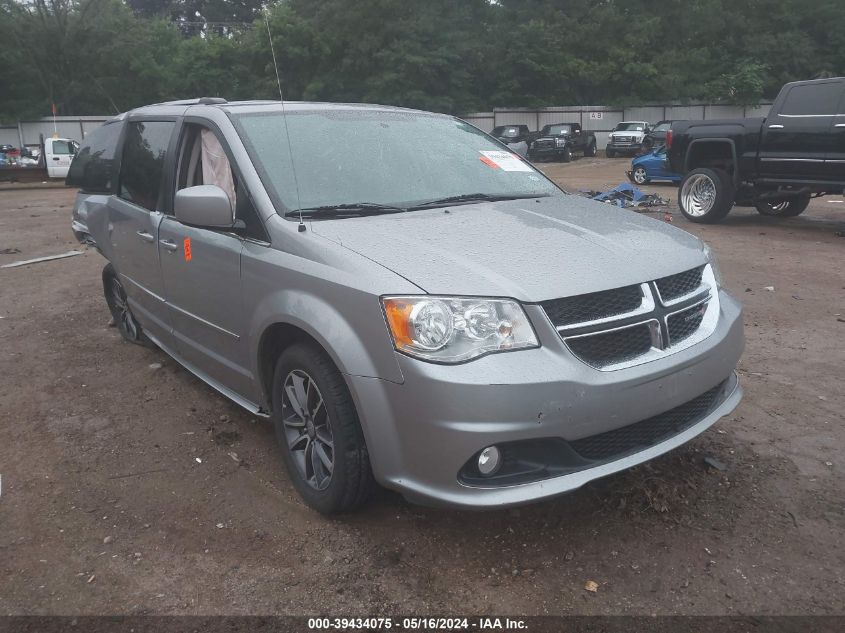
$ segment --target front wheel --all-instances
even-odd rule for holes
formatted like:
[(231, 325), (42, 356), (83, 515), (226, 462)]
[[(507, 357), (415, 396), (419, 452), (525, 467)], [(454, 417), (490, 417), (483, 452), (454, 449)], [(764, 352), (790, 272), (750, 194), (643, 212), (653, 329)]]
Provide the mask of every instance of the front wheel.
[(325, 352), (313, 344), (296, 344), (284, 351), (276, 363), (272, 393), (272, 417), (277, 438), (288, 473), (296, 490), (307, 504), (324, 515), (353, 510), (366, 502), (375, 486), (366, 445), (355, 407), (343, 377)]
[(810, 196), (798, 198), (777, 202), (758, 201), (754, 205), (760, 215), (782, 218), (789, 217), (796, 217), (805, 211), (809, 204), (810, 200)]
[(595, 141), (591, 141), (587, 147), (584, 153), (585, 157), (595, 157), (597, 154), (597, 147)]
[(646, 171), (644, 167), (638, 165), (633, 171), (632, 176), (635, 183), (641, 185), (646, 184), (650, 181)]
[(609, 158), (614, 158), (615, 156), (615, 152), (609, 147), (607, 147), (606, 150), (606, 157)]
[(571, 149), (567, 147), (562, 154), (562, 162), (567, 163), (571, 162), (573, 156), (572, 155)]
[(727, 215), (733, 206), (735, 190), (730, 175), (721, 169), (699, 168), (691, 171), (682, 180), (679, 189), (678, 203), (683, 215), (689, 220), (696, 223), (714, 223), (719, 221)]

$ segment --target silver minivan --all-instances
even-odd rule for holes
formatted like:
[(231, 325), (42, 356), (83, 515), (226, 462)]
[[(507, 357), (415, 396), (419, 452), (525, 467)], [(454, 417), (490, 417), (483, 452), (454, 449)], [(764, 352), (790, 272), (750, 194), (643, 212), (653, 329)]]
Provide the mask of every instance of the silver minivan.
[(655, 457), (693, 438), (736, 407), (742, 396), (734, 370), (744, 346), (741, 307), (722, 287), (716, 261), (702, 241), (668, 224), (567, 193), (493, 138), (455, 117), (391, 107), (288, 102), (238, 102), (205, 98), (144, 107), (118, 116), (88, 137), (72, 164), (67, 183), (79, 187), (71, 223), (78, 240), (94, 245), (108, 261), (103, 273), (104, 297), (124, 339), (156, 345), (214, 388), (257, 415), (271, 417), (291, 481), (307, 503), (325, 514), (360, 507), (377, 482), (417, 502), (471, 508), (502, 507), (555, 496)]

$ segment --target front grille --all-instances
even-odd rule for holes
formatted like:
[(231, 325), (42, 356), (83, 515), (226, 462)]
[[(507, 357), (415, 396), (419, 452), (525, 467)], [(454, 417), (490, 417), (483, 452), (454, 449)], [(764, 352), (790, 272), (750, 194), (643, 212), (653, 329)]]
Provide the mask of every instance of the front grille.
[(632, 360), (648, 352), (652, 346), (652, 335), (650, 326), (645, 323), (622, 329), (604, 332), (582, 337), (568, 339), (567, 343), (571, 351), (584, 362), (597, 368), (603, 367)]
[(700, 287), (702, 282), (702, 276), (704, 267), (702, 266), (680, 273), (662, 278), (655, 281), (658, 290), (661, 298), (664, 302), (673, 300), (677, 298), (691, 293)]
[(641, 306), (643, 297), (640, 285), (633, 285), (611, 290), (586, 294), (543, 302), (541, 305), (554, 325), (558, 327), (567, 326), (588, 321), (593, 321), (634, 311)]
[(538, 140), (533, 143), (532, 148), (535, 149), (549, 149), (554, 147), (554, 141), (550, 140)]
[(633, 137), (631, 136), (618, 136), (614, 138), (614, 140), (616, 144), (629, 144), (633, 142)]
[(672, 315), (667, 318), (667, 326), (669, 338), (669, 344), (674, 345), (693, 335), (699, 328), (703, 319), (708, 304), (705, 302)]
[(587, 459), (597, 461), (607, 461), (611, 459), (618, 459), (628, 454), (645, 449), (682, 432), (700, 420), (713, 409), (727, 380), (712, 389), (680, 406), (642, 421), (614, 430), (570, 442), (570, 446), (581, 456)]

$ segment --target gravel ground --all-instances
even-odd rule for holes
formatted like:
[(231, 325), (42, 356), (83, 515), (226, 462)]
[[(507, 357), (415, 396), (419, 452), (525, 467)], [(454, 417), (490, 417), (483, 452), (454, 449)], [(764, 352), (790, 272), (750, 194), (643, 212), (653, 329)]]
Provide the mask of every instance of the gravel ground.
[[(845, 589), (844, 411), (845, 407), (845, 255), (845, 206), (841, 197), (816, 200), (802, 217), (777, 222), (747, 210), (735, 210), (721, 226), (690, 225), (671, 204), (669, 219), (707, 240), (717, 253), (727, 285), (746, 306), (747, 351), (739, 368), (747, 396), (736, 412), (685, 447), (644, 466), (597, 482), (557, 500), (509, 511), (470, 513), (420, 508), (385, 490), (358, 515), (326, 520), (302, 505), (285, 476), (270, 427), (215, 393), (161, 352), (123, 343), (109, 320), (99, 281), (104, 260), (95, 253), (0, 272), (0, 614), (336, 614), (341, 615), (495, 613), (520, 614), (842, 614)], [(69, 227), (72, 190), (0, 188), (0, 264), (75, 249)], [(543, 164), (544, 171), (571, 190), (604, 188), (622, 181), (628, 160), (583, 159), (567, 165)], [(647, 187), (675, 200), (674, 186)]]

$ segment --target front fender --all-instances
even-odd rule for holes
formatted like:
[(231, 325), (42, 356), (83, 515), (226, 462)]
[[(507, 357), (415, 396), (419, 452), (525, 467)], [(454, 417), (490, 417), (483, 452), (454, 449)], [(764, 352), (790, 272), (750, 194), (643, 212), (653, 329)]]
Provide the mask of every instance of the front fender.
[(322, 346), (342, 373), (355, 376), (379, 378), (398, 383), (403, 383), (403, 377), (395, 358), (393, 345), (377, 298), (360, 293), (358, 298), (348, 297), (336, 304), (345, 307), (342, 313), (334, 304), (319, 296), (301, 289), (281, 289), (263, 296), (254, 311), (250, 331), (250, 354), (253, 364), (254, 375), (260, 375), (259, 361), (261, 344), (268, 329), (277, 324), (291, 325), (305, 332)]

